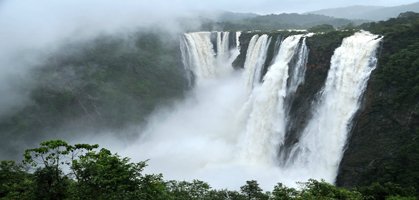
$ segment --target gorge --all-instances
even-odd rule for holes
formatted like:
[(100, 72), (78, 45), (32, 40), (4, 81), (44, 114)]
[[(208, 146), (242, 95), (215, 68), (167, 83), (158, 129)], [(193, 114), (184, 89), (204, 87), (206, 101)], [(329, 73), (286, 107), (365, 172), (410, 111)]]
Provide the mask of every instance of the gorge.
[[(67, 141), (72, 144), (98, 144), (106, 149), (87, 149), (91, 154), (78, 154), (74, 164), (92, 172), (92, 176), (109, 183), (107, 178), (117, 180), (123, 187), (125, 174), (116, 175), (111, 160), (127, 167), (137, 166), (138, 171), (131, 171), (136, 182), (129, 186), (134, 196), (144, 200), (143, 194), (161, 196), (155, 199), (170, 199), (167, 195), (177, 196), (182, 188), (196, 199), (236, 199), (228, 195), (242, 195), (239, 199), (247, 199), (243, 188), (254, 186), (267, 199), (283, 193), (263, 193), (287, 191), (296, 199), (322, 188), (329, 193), (319, 195), (341, 200), (341, 194), (354, 197), (349, 199), (382, 199), (389, 196), (411, 197), (419, 194), (419, 134), (419, 13), (407, 12), (386, 21), (350, 24), (350, 20), (327, 18), (339, 23), (323, 24), (325, 16), (293, 14), (263, 15), (225, 13), (225, 21), (198, 19), (198, 25), (177, 19), (180, 25), (167, 26), (133, 27), (113, 32), (102, 32), (73, 40), (60, 42), (55, 44), (32, 39), (35, 43), (16, 42), (16, 51), (5, 48), (0, 58), (7, 58), (2, 66), (11, 68), (2, 75), (2, 100), (16, 106), (0, 106), (0, 157), (0, 197), (26, 193), (30, 199), (40, 186), (37, 181), (47, 168), (40, 166), (30, 166), (20, 162), (25, 149), (31, 150), (42, 141), (52, 140), (49, 144), (56, 144), (56, 139)], [(76, 187), (91, 183), (81, 181), (67, 170), (70, 165), (64, 167), (57, 165), (58, 179), (64, 183)], [(98, 188), (75, 195), (81, 189), (64, 186), (69, 196), (74, 195), (76, 199), (88, 194), (94, 199)], [(314, 19), (313, 24), (283, 24), (282, 20), (298, 20), (295, 16)], [(103, 162), (110, 168), (97, 173), (93, 170), (103, 169), (99, 158), (113, 158)], [(75, 150), (54, 152), (42, 147), (40, 155), (50, 152), (60, 155)], [(122, 186), (114, 195), (128, 194)], [(109, 176), (95, 177), (104, 174)]]
[[(304, 81), (314, 79), (306, 71), (310, 50), (305, 40), (316, 36), (311, 33), (277, 33), (203, 32), (185, 33), (181, 39), (181, 47), (184, 66), (192, 86), (192, 95), (163, 118), (157, 117), (145, 131), (134, 148), (142, 156), (129, 155), (140, 160), (148, 159), (153, 172), (163, 172), (168, 178), (179, 179), (187, 177), (204, 180), (219, 188), (238, 188), (236, 184), (252, 178), (260, 181), (263, 188), (271, 188), (278, 180), (294, 187), (296, 182), (312, 178), (325, 180), (331, 183), (335, 182), (339, 166), (351, 128), (352, 121), (360, 106), (370, 75), (377, 63), (377, 50), (382, 40), (381, 36), (362, 31), (345, 38), (330, 59), (330, 67), (323, 85), (316, 91), (311, 91), (312, 95), (305, 112), (298, 114), (291, 108), (296, 101), (305, 101), (300, 95), (303, 85), (312, 83)], [(246, 55), (242, 66), (233, 67), (236, 58), (240, 57), (239, 52)], [(273, 46), (272, 56), (267, 55), (269, 46)], [(226, 176), (233, 180), (233, 182), (225, 182)], [(307, 122), (298, 124), (304, 117)]]

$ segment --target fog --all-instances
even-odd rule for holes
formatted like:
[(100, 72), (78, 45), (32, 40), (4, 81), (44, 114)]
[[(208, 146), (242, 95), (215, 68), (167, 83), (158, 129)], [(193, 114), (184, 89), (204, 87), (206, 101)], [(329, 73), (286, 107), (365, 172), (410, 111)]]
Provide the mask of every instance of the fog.
[(111, 34), (124, 33), (152, 26), (162, 28), (170, 32), (178, 32), (179, 28), (177, 18), (191, 16), (193, 12), (185, 12), (186, 7), (179, 5), (162, 6), (164, 1), (127, 1), (115, 3), (110, 0), (103, 0), (80, 1), (66, 0), (62, 1), (44, 0), (40, 1), (34, 0), (21, 1), (7, 0), (0, 3), (0, 42), (1, 46), (0, 53), (0, 116), (18, 109), (28, 101), (27, 96), (31, 81), (29, 72), (33, 66), (43, 62), (44, 58), (56, 50), (60, 45), (91, 39), (102, 34)]

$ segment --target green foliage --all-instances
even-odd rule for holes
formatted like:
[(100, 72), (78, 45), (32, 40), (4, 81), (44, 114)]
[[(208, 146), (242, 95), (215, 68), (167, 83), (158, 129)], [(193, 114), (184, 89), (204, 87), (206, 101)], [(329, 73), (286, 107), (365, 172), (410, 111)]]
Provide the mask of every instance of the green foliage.
[(412, 187), (416, 189), (416, 196), (419, 196), (419, 139), (419, 100), (419, 13), (402, 13), (398, 18), (394, 18), (387, 21), (364, 24), (361, 28), (384, 36), (382, 45), (378, 52), (378, 65), (371, 76), (366, 94), (366, 100), (365, 107), (354, 127), (352, 136), (341, 166), (344, 170), (339, 174), (338, 181), (349, 187), (361, 186), (368, 186), (376, 182), (383, 186), (389, 182), (397, 184), (404, 188)]
[(330, 184), (323, 181), (317, 181), (312, 179), (307, 182), (303, 184), (303, 188), (301, 192), (300, 198), (303, 199), (330, 200), (334, 199), (345, 200), (361, 200), (362, 198), (361, 194), (358, 192), (354, 191), (350, 191), (342, 188), (338, 188)]
[(269, 196), (263, 193), (263, 191), (259, 186), (259, 185), (256, 180), (252, 180), (250, 181), (246, 181), (246, 185), (240, 187), (241, 192), (245, 195), (247, 200), (265, 200), (269, 199)]
[(281, 29), (305, 29), (324, 24), (329, 24), (333, 27), (339, 27), (346, 26), (355, 22), (347, 19), (342, 19), (325, 16), (321, 15), (309, 14), (283, 13), (285, 14), (274, 14), (259, 16), (248, 16), (244, 18), (232, 19), (223, 19), (216, 21), (211, 21), (207, 22), (202, 25), (201, 29), (206, 30), (230, 30), (234, 31), (238, 30), (242, 31), (249, 30), (253, 31), (256, 30), (269, 31), (273, 31)]
[(384, 199), (399, 199), (408, 200), (413, 199), (414, 190), (410, 188), (405, 188), (389, 183), (384, 185), (376, 184), (356, 190), (350, 190), (336, 187), (323, 181), (310, 180), (305, 183), (301, 183), (302, 189), (289, 188), (280, 183), (275, 186), (272, 192), (264, 192), (255, 180), (248, 181), (240, 188), (240, 192), (228, 190), (216, 190), (211, 188), (209, 184), (199, 180), (188, 181), (164, 181), (162, 174), (152, 175), (146, 175), (142, 173), (146, 166), (146, 162), (132, 163), (129, 158), (124, 158), (112, 153), (105, 148), (95, 152), (99, 145), (77, 144), (71, 145), (61, 140), (54, 140), (41, 143), (40, 147), (27, 150), (24, 156), (26, 165), (32, 168), (32, 173), (25, 170), (23, 166), (11, 161), (0, 161), (0, 199), (24, 199), (69, 200), (89, 200), (93, 199), (104, 200), (129, 200), (133, 199), (146, 200), (304, 200), (308, 199), (319, 200), (354, 200), (363, 199), (367, 200)]
[(358, 188), (358, 192), (359, 190), (363, 195), (365, 200), (371, 200), (386, 199), (388, 198), (393, 199), (405, 199), (414, 198), (415, 194), (415, 191), (413, 187), (404, 188), (399, 185), (391, 183), (389, 183), (381, 184), (376, 182), (368, 186)]
[(210, 187), (207, 183), (197, 180), (193, 180), (192, 182), (180, 181), (181, 182), (173, 181), (169, 181), (167, 185), (170, 192), (170, 194), (174, 200), (198, 200), (209, 195), (210, 191)]
[[(181, 60), (178, 38), (161, 31), (148, 30), (143, 32), (132, 33), (116, 37), (111, 35), (103, 35), (89, 41), (78, 43), (66, 44), (50, 55), (31, 71), (31, 86), (28, 90), (29, 98), (28, 105), (7, 116), (0, 118), (0, 149), (4, 154), (19, 155), (21, 152), (16, 152), (18, 147), (6, 141), (11, 140), (18, 140), (29, 145), (36, 145), (40, 140), (56, 133), (60, 136), (65, 135), (86, 132), (94, 133), (103, 130), (117, 130), (127, 138), (134, 137), (134, 133), (128, 131), (120, 132), (121, 128), (131, 125), (144, 123), (149, 114), (159, 105), (169, 106), (175, 99), (182, 97), (187, 88), (187, 83)], [(41, 131), (43, 135), (33, 134)]]
[(314, 26), (307, 30), (310, 32), (328, 32), (335, 31), (335, 29), (332, 25), (326, 24), (322, 24), (320, 25)]
[(33, 182), (34, 180), (33, 192), (34, 199), (57, 200), (62, 200), (67, 198), (69, 194), (68, 188), (70, 184), (70, 181), (68, 177), (64, 175), (62, 169), (49, 166), (42, 168), (38, 168), (33, 175), (34, 177)]
[(84, 155), (80, 156), (78, 160), (74, 160), (72, 164), (72, 168), (75, 174), (77, 182), (77, 191), (76, 196), (89, 199), (132, 199), (139, 195), (138, 189), (141, 183), (142, 171), (146, 165), (145, 162), (134, 163), (130, 163), (128, 158), (121, 158), (117, 155), (112, 155), (110, 151), (102, 148), (99, 152), (89, 152)]
[(0, 199), (6, 199), (4, 200), (13, 199), (31, 199), (32, 194), (30, 190), (33, 180), (31, 175), (24, 171), (23, 166), (17, 164), (13, 161), (0, 161)]
[(297, 190), (293, 188), (289, 188), (285, 186), (281, 183), (278, 183), (274, 188), (272, 192), (272, 200), (291, 200), (296, 198), (298, 194), (298, 192)]

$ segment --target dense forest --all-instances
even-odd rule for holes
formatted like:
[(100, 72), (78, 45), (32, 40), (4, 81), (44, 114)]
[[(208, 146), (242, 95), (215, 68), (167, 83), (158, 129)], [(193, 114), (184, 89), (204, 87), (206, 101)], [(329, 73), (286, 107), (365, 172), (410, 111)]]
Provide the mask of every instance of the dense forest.
[(191, 182), (183, 181), (165, 181), (162, 174), (144, 174), (143, 170), (148, 165), (146, 161), (136, 163), (130, 162), (129, 158), (119, 156), (104, 148), (100, 149), (98, 145), (80, 144), (71, 145), (61, 140), (52, 140), (41, 143), (39, 147), (31, 149), (25, 151), (23, 164), (17, 164), (12, 161), (0, 161), (0, 199), (48, 199), (52, 200), (71, 199), (139, 199), (144, 200), (148, 199), (175, 200), (223, 200), (227, 199), (236, 200), (276, 200), (309, 199), (336, 199), (345, 200), (377, 199), (406, 200), (415, 199), (415, 193), (413, 188), (403, 188), (397, 185), (388, 183), (381, 185), (377, 183), (370, 186), (350, 189), (338, 188), (324, 181), (310, 180), (299, 184), (300, 188), (296, 189), (287, 187), (280, 183), (276, 184), (271, 192), (264, 192), (255, 180), (248, 180), (238, 191), (213, 189), (205, 182), (197, 180)]
[(347, 149), (342, 160), (340, 172), (338, 176), (338, 185), (346, 186), (367, 185), (375, 181), (382, 182), (392, 182), (407, 186), (414, 186), (419, 193), (419, 143), (417, 139), (419, 135), (419, 44), (419, 13), (403, 13), (399, 17), (382, 22), (365, 24), (360, 27), (371, 32), (384, 35), (385, 39), (380, 51), (378, 67), (372, 75), (365, 96), (364, 107), (355, 122), (352, 132), (352, 136), (349, 140)]
[(347, 19), (330, 17), (322, 15), (310, 14), (298, 14), (294, 13), (286, 14), (257, 15), (248, 15), (232, 13), (225, 13), (220, 16), (218, 20), (207, 20), (202, 26), (201, 30), (217, 30), (221, 31), (225, 30), (234, 31), (241, 31), (246, 30), (253, 31), (255, 30), (268, 31), (284, 29), (307, 29), (316, 26), (326, 24), (331, 25), (336, 28), (345, 27), (349, 25), (359, 25), (367, 20), (349, 20)]
[[(59, 50), (48, 55), (46, 60), (34, 68), (31, 79), (32, 84), (29, 89), (30, 103), (17, 111), (0, 117), (1, 147), (0, 157), (9, 159), (14, 158), (22, 152), (21, 146), (30, 146), (48, 138), (72, 138), (83, 135), (84, 132), (99, 133), (105, 130), (120, 132), (120, 136), (128, 139), (134, 137), (134, 132), (125, 129), (131, 125), (144, 123), (148, 115), (159, 105), (167, 105), (174, 100), (181, 97), (188, 86), (182, 64), (179, 57), (178, 41), (173, 40), (171, 35), (155, 30), (132, 33), (124, 36), (103, 35), (91, 41), (80, 43), (65, 44)], [(3, 138), (20, 138), (18, 142), (10, 142)]]

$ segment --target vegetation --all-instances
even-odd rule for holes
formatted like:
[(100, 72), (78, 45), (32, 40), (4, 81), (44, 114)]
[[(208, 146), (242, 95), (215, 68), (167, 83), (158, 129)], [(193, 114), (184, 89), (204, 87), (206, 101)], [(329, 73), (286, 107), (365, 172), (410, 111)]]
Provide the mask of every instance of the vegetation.
[(419, 194), (419, 75), (419, 13), (402, 13), (398, 18), (394, 18), (384, 22), (363, 24), (361, 28), (384, 36), (384, 42), (378, 52), (379, 57), (377, 69), (372, 74), (366, 94), (366, 100), (363, 111), (360, 113), (347, 149), (341, 164), (341, 171), (338, 177), (338, 185), (350, 187), (370, 185), (375, 182), (383, 184), (390, 182), (396, 183), (404, 187), (414, 187)]
[(129, 158), (123, 158), (103, 148), (98, 151), (98, 145), (79, 144), (71, 145), (61, 140), (53, 140), (42, 142), (38, 148), (30, 149), (25, 151), (23, 164), (19, 164), (12, 161), (0, 161), (0, 199), (46, 199), (55, 200), (104, 199), (132, 200), (130, 199), (153, 200), (268, 200), (331, 199), (347, 200), (368, 199), (413, 199), (412, 190), (406, 190), (397, 186), (388, 184), (383, 186), (376, 184), (370, 187), (357, 190), (349, 190), (336, 187), (323, 181), (310, 180), (304, 183), (300, 183), (300, 189), (289, 188), (280, 183), (275, 186), (272, 192), (264, 192), (255, 180), (248, 181), (237, 191), (212, 189), (208, 183), (197, 180), (191, 182), (183, 181), (165, 181), (162, 175), (147, 175), (142, 172), (146, 166), (146, 162), (132, 163)]
[[(116, 37), (105, 35), (90, 41), (79, 43), (66, 44), (36, 67), (31, 74), (32, 85), (29, 92), (30, 98), (30, 103), (20, 110), (0, 118), (0, 148), (1, 156), (11, 159), (20, 154), (20, 145), (33, 145), (51, 136), (53, 132), (58, 132), (60, 138), (70, 134), (74, 138), (74, 133), (110, 131), (115, 130), (125, 134), (120, 137), (131, 137), (130, 132), (119, 130), (133, 124), (139, 125), (144, 122), (148, 115), (159, 105), (167, 105), (173, 100), (182, 96), (187, 88), (187, 83), (181, 61), (177, 38), (167, 33), (152, 31), (133, 33)], [(43, 131), (44, 135), (32, 134)], [(13, 139), (20, 142), (8, 142)]]
[[(273, 14), (269, 15), (257, 16), (251, 15), (243, 16), (236, 14), (229, 14), (227, 15), (229, 18), (224, 17), (217, 21), (209, 21), (203, 24), (201, 29), (206, 30), (230, 30), (234, 31), (239, 30), (241, 31), (246, 30), (251, 30), (272, 31), (282, 29), (307, 29), (319, 25), (328, 24), (332, 26), (337, 28), (346, 26), (353, 23), (357, 23), (357, 21), (353, 21), (346, 19), (329, 17), (327, 16), (311, 14), (300, 14), (292, 13), (290, 14)], [(240, 17), (232, 17), (236, 15)]]
[(310, 32), (328, 32), (335, 31), (335, 28), (331, 25), (327, 24), (324, 24), (320, 25), (314, 26), (307, 30)]

